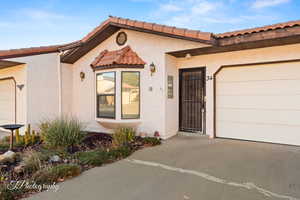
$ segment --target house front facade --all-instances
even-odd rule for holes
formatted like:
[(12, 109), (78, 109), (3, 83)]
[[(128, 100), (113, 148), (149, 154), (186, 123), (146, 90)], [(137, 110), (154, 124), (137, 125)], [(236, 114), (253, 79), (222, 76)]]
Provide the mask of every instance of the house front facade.
[(111, 133), (117, 127), (135, 127), (138, 134), (152, 135), (157, 131), (164, 140), (181, 132), (190, 132), (194, 134), (205, 134), (212, 138), (217, 137), (276, 143), (296, 145), (300, 144), (300, 21), (296, 21), (251, 29), (220, 34), (215, 34), (178, 28), (114, 17), (110, 17), (84, 38), (71, 44), (53, 46), (0, 51), (0, 124), (11, 123), (31, 124), (36, 130), (41, 120), (61, 116), (73, 116), (84, 122), (86, 131)]

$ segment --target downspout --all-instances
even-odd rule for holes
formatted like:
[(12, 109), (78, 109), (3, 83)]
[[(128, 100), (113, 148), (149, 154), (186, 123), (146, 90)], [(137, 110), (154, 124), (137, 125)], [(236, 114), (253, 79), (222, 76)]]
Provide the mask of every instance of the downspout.
[(4, 78), (1, 78), (0, 81), (4, 81), (11, 80), (14, 82), (14, 89), (15, 103), (14, 107), (15, 111), (14, 116), (15, 125), (17, 122), (17, 86), (16, 81), (14, 77), (8, 77)]

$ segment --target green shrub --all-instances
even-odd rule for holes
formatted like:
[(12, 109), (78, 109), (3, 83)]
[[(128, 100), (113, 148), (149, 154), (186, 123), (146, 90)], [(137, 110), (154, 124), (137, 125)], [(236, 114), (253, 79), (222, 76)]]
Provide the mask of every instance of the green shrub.
[(127, 145), (132, 142), (134, 141), (135, 135), (135, 130), (132, 128), (120, 128), (116, 130), (113, 135), (113, 144), (116, 146), (122, 146)]
[(61, 164), (55, 166), (42, 169), (36, 172), (32, 177), (33, 180), (38, 184), (52, 184), (60, 179), (64, 179), (73, 177), (78, 176), (81, 172), (81, 168), (79, 165), (73, 164)]
[(5, 183), (0, 185), (0, 200), (12, 200), (19, 199), (21, 195), (25, 193), (27, 191), (24, 187), (18, 188), (8, 189), (13, 186), (9, 185), (7, 184), (9, 183)]
[(54, 167), (50, 169), (51, 174), (52, 174), (58, 178), (56, 179), (61, 179), (68, 178), (72, 177), (77, 176), (81, 173), (81, 167), (79, 165), (73, 164), (63, 164), (55, 166)]
[(122, 158), (128, 157), (133, 152), (131, 148), (127, 146), (119, 146), (121, 147), (114, 148), (108, 151), (102, 150), (98, 150), (86, 152), (77, 152), (75, 156), (76, 159), (78, 159), (79, 163), (83, 165), (101, 166), (103, 164), (108, 163), (112, 161), (118, 160)]
[(160, 145), (161, 143), (160, 139), (153, 137), (147, 137), (143, 138), (143, 140), (144, 144), (148, 144), (152, 146)]
[(71, 119), (67, 118), (58, 118), (52, 121), (48, 121), (41, 123), (40, 128), (42, 136), (46, 144), (50, 147), (56, 148), (59, 147), (63, 148), (72, 147), (76, 145), (80, 144), (83, 139), (85, 134), (84, 134), (82, 130), (83, 128), (83, 124), (76, 119), (72, 118)]
[(52, 149), (50, 149), (44, 146), (38, 150), (41, 152), (42, 156), (43, 157), (41, 157), (43, 161), (45, 161), (49, 160), (52, 156), (56, 155), (63, 159), (67, 159), (71, 156), (70, 155), (65, 149), (59, 149), (61, 148), (55, 149), (50, 148)]
[[(14, 139), (14, 147), (19, 147), (23, 148), (29, 145), (33, 145), (39, 143), (41, 140), (40, 136), (34, 135), (36, 136), (32, 136), (30, 140), (29, 140), (27, 144), (26, 144), (25, 140), (25, 135), (19, 135), (18, 138), (18, 142), (17, 140), (17, 136), (14, 136), (13, 141)], [(10, 142), (10, 136), (4, 136), (0, 141), (0, 151), (7, 150), (8, 150)]]
[(132, 154), (133, 150), (128, 146), (122, 146), (115, 148), (109, 151), (109, 157), (114, 160), (115, 160), (127, 157)]
[(6, 184), (2, 184), (1, 186), (0, 184), (0, 200), (13, 200), (15, 199), (14, 195), (14, 191), (8, 189)]
[(109, 154), (107, 152), (98, 150), (96, 151), (83, 152), (79, 152), (76, 154), (76, 158), (79, 160), (80, 164), (87, 165), (97, 166), (101, 166), (101, 165), (109, 160)]
[(0, 151), (7, 151), (9, 148), (9, 144), (0, 143)]
[(24, 167), (24, 171), (28, 173), (32, 173), (36, 171), (41, 169), (42, 167), (42, 162), (44, 159), (44, 155), (39, 152), (29, 149), (24, 152), (21, 165), (25, 166)]

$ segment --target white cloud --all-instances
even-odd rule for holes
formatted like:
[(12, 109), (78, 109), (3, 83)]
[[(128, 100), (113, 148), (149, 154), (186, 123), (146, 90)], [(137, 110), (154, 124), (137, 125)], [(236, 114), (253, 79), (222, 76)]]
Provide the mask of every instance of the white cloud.
[[(156, 20), (156, 22), (172, 26), (214, 32), (221, 32), (230, 31), (231, 29), (236, 30), (241, 27), (243, 28), (249, 28), (250, 22), (254, 26), (258, 26), (268, 24), (270, 21), (275, 22), (279, 17), (273, 13), (275, 12), (267, 11), (262, 14), (256, 10), (250, 9), (252, 5), (249, 8), (249, 1), (241, 3), (237, 0), (167, 0), (164, 4), (160, 2), (158, 9), (150, 13), (150, 18)], [(256, 2), (259, 0), (251, 0), (250, 2)], [(290, 1), (288, 0), (279, 0), (282, 1)]]
[(281, 4), (288, 3), (291, 1), (289, 0), (254, 0), (256, 1), (252, 4), (252, 8), (256, 9), (260, 9), (262, 8), (276, 6)]
[(176, 12), (182, 10), (182, 8), (180, 6), (173, 3), (168, 3), (166, 4), (162, 4), (160, 5), (160, 9), (161, 11), (172, 12)]
[(163, 21), (164, 24), (181, 27), (197, 28), (193, 26), (199, 26), (199, 22), (214, 23), (232, 23), (232, 21), (237, 19), (229, 19), (222, 16), (222, 17), (217, 14), (224, 6), (222, 1), (202, 0), (173, 0), (164, 4), (160, 4), (160, 9), (154, 14), (159, 18), (166, 18)]
[(26, 16), (32, 18), (30, 19), (39, 20), (57, 20), (66, 18), (65, 16), (60, 14), (43, 10), (33, 9), (26, 9), (21, 12)]
[(193, 14), (200, 15), (206, 14), (213, 11), (217, 9), (219, 5), (219, 3), (215, 3), (206, 1), (202, 1), (198, 3), (194, 4), (191, 10)]

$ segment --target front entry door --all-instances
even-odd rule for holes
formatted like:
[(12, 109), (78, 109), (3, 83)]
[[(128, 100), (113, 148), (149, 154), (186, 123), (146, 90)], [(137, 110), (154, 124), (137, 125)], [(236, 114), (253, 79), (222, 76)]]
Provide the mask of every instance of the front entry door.
[(204, 133), (204, 129), (203, 125), (204, 123), (205, 93), (205, 68), (197, 68), (193, 69), (181, 69), (179, 73), (180, 85), (180, 109), (179, 126), (179, 130), (182, 131)]

